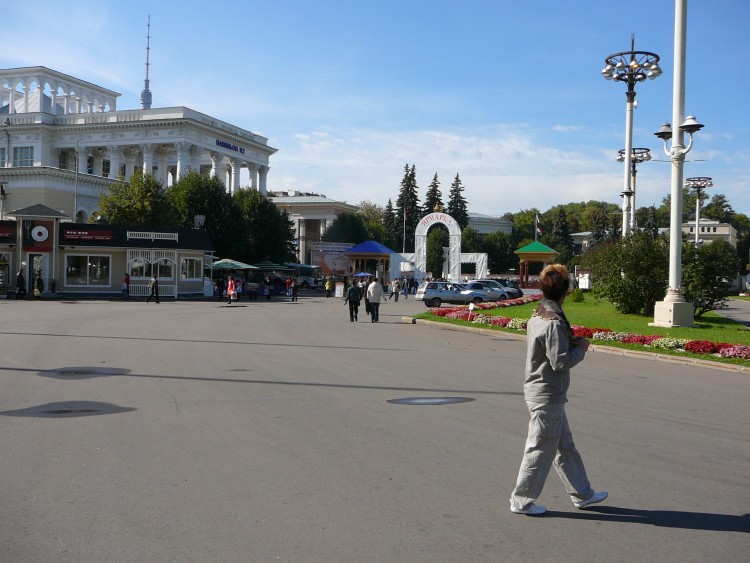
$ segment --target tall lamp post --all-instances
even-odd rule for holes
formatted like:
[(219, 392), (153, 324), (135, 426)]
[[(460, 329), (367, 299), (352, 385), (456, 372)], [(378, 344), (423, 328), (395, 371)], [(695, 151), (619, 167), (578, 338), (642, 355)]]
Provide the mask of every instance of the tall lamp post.
[(708, 177), (692, 177), (686, 179), (685, 187), (696, 189), (696, 203), (695, 226), (695, 245), (696, 247), (700, 244), (699, 233), (700, 211), (701, 207), (702, 190), (713, 186), (712, 178)]
[[(670, 123), (666, 123), (654, 134), (664, 141), (664, 149), (672, 163), (671, 188), (669, 278), (667, 293), (664, 300), (655, 304), (653, 326), (671, 327), (678, 326), (693, 326), (694, 305), (685, 301), (681, 288), (682, 203), (683, 171), (685, 155), (691, 150), (693, 142), (693, 134), (703, 127), (694, 116), (688, 116), (684, 121), (686, 54), (687, 8), (687, 0), (675, 0), (674, 55), (674, 68), (672, 114), (672, 123), (681, 125), (672, 130)], [(690, 137), (688, 147), (684, 146), (684, 133), (688, 133)], [(672, 145), (668, 148), (670, 138)]]
[[(636, 192), (636, 185), (637, 165), (651, 160), (650, 148), (632, 148), (631, 153), (631, 180), (632, 188), (630, 192), (622, 194), (624, 198), (630, 198), (630, 202), (626, 206), (630, 209), (629, 226), (630, 231), (637, 227), (636, 217), (636, 202), (635, 198)], [(624, 162), (625, 158), (626, 149), (622, 149), (618, 151), (618, 157), (615, 159), (619, 162)], [(623, 224), (627, 218), (623, 217)], [(626, 207), (625, 201), (623, 207)]]
[[(634, 50), (634, 34), (631, 38), (631, 50), (613, 54), (605, 59), (605, 66), (601, 73), (605, 79), (623, 82), (627, 85), (626, 98), (626, 125), (625, 146), (623, 150), (624, 174), (623, 205), (623, 221), (622, 232), (623, 238), (627, 235), (632, 222), (629, 218), (633, 194), (631, 186), (633, 114), (636, 96), (635, 85), (647, 79), (654, 79), (663, 74), (658, 63), (660, 58), (656, 53)], [(632, 213), (634, 217), (635, 210), (633, 208)]]

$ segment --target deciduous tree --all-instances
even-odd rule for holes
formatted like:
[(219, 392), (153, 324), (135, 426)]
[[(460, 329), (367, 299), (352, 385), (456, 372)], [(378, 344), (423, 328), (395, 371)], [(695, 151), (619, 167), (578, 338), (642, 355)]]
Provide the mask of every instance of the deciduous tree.
[(258, 190), (250, 189), (242, 189), (235, 193), (233, 197), (242, 211), (244, 219), (247, 224), (247, 235), (240, 260), (251, 263), (266, 260), (277, 262), (287, 262), (296, 260), (294, 244), (294, 234), (293, 225), (284, 212), (278, 209), (272, 201)]
[(712, 242), (701, 244), (696, 248), (692, 242), (684, 242), (682, 252), (682, 288), (685, 300), (693, 304), (695, 309), (694, 318), (699, 318), (708, 311), (725, 308), (734, 282), (738, 275), (739, 263), (735, 249), (727, 240), (719, 239)]
[(173, 227), (179, 224), (178, 216), (168, 199), (164, 188), (158, 180), (149, 174), (134, 174), (128, 181), (121, 180), (109, 186), (106, 192), (99, 196), (99, 210), (93, 214), (92, 219), (100, 216), (101, 220), (109, 224), (138, 225), (153, 227)]
[(179, 224), (184, 227), (193, 227), (196, 215), (205, 216), (204, 228), (213, 245), (217, 256), (238, 259), (244, 248), (247, 235), (247, 227), (241, 210), (237, 203), (227, 191), (222, 181), (217, 177), (211, 177), (192, 171), (172, 185), (167, 192), (167, 197), (179, 216)]
[(363, 217), (360, 213), (341, 212), (326, 230), (321, 239), (326, 242), (334, 242), (349, 243), (355, 245), (368, 240), (368, 231)]

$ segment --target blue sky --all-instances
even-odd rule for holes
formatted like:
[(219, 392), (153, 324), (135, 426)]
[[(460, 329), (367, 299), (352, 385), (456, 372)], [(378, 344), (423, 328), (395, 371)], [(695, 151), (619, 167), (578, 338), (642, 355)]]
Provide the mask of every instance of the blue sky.
[[(268, 189), (313, 191), (354, 204), (364, 200), (383, 205), (396, 199), (405, 164), (415, 164), (421, 199), (436, 172), (445, 200), (456, 172), (460, 174), (471, 212), (497, 215), (536, 207), (543, 211), (556, 204), (594, 199), (620, 204), (624, 170), (614, 159), (624, 144), (626, 86), (600, 77), (606, 56), (630, 49), (631, 33), (635, 33), (635, 49), (659, 53), (664, 75), (637, 87), (639, 105), (634, 117), (634, 146), (650, 148), (655, 159), (665, 159), (662, 142), (652, 135), (672, 115), (674, 1), (550, 0), (455, 0), (296, 0), (257, 2), (228, 0), (217, 2), (136, 0), (91, 2), (42, 0), (31, 3), (15, 2), (3, 8), (1, 68), (42, 65), (121, 92), (117, 109), (137, 109), (145, 72), (146, 22), (151, 14), (151, 87), (154, 107), (186, 106), (263, 135), (280, 151), (272, 157)], [(745, 0), (690, 0), (688, 8), (686, 111), (705, 124), (687, 158), (685, 176), (711, 176), (715, 186), (709, 192), (725, 194), (736, 211), (750, 215), (750, 120), (744, 111), (750, 90), (750, 81), (743, 62), (750, 50), (750, 8)], [(670, 164), (652, 161), (639, 166), (637, 206), (659, 204), (670, 190)]]

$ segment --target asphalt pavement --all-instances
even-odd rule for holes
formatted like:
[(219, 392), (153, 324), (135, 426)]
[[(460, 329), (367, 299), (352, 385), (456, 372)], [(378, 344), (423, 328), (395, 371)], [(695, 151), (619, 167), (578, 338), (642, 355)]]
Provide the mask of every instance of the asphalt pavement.
[(605, 503), (577, 511), (553, 472), (539, 501), (551, 511), (541, 519), (511, 514), (507, 505), (522, 455), (528, 419), (522, 393), (525, 342), (497, 333), (488, 335), (402, 322), (402, 317), (426, 310), (412, 298), (381, 305), (381, 323), (371, 324), (361, 309), (359, 323), (350, 323), (343, 300), (305, 293), (298, 301), (247, 302), (231, 305), (216, 301), (0, 301), (0, 476), (0, 562), (94, 561), (483, 562), (512, 561), (746, 561), (750, 542), (749, 374), (593, 352), (573, 372), (568, 417), (594, 487), (610, 491)]
[(716, 310), (718, 313), (739, 323), (750, 326), (750, 302), (739, 299), (730, 299), (728, 302), (728, 308)]

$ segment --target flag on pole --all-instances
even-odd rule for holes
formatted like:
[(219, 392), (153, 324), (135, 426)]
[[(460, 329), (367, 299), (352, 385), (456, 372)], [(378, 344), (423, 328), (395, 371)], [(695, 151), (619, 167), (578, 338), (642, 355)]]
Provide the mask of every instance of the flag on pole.
[(538, 215), (536, 215), (535, 235), (542, 235), (543, 233), (540, 223)]

